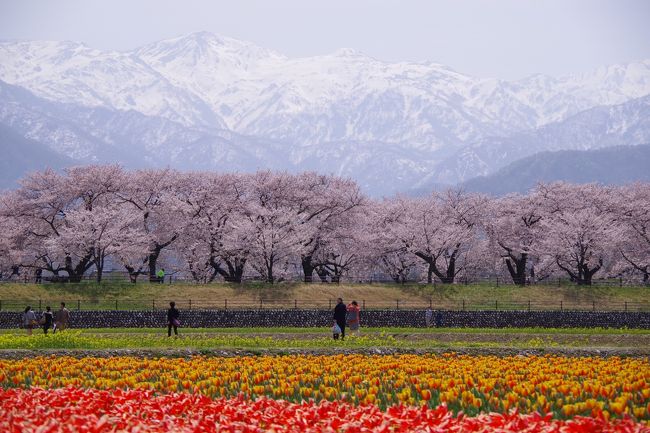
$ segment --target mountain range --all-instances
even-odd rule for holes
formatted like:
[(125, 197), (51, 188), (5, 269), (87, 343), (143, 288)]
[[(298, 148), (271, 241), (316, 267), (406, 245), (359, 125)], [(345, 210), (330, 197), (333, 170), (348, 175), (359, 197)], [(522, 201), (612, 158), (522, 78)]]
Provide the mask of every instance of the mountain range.
[(571, 150), (549, 151), (540, 152), (513, 162), (489, 175), (472, 178), (461, 185), (464, 190), (495, 195), (504, 195), (512, 192), (525, 194), (540, 182), (562, 181), (579, 184), (595, 182), (610, 185), (618, 185), (636, 182), (650, 182), (650, 145), (638, 145), (634, 146), (617, 146), (591, 150)]
[(76, 41), (0, 41), (0, 146), (10, 148), (8, 137), (27, 140), (56, 155), (62, 165), (96, 162), (119, 162), (128, 167), (169, 166), (190, 170), (247, 171), (264, 168), (294, 171), (308, 169), (352, 177), (371, 195), (386, 195), (460, 183), (473, 177), (489, 175), (522, 158), (542, 152), (557, 150), (590, 150), (614, 146), (650, 143), (650, 60), (604, 67), (589, 73), (558, 77), (536, 75), (514, 81), (471, 77), (436, 63), (387, 63), (346, 48), (327, 55), (294, 59), (250, 43), (205, 32), (200, 32), (147, 45), (127, 52), (97, 50)]

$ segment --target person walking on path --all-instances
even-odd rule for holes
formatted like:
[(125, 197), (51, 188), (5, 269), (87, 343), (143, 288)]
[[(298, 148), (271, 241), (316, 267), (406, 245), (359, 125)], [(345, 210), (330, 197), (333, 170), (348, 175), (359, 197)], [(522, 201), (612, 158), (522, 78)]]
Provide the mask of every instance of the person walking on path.
[[(334, 309), (333, 317), (335, 324), (337, 324), (341, 330), (341, 339), (344, 339), (345, 335), (347, 309), (344, 303), (342, 298), (337, 298), (337, 304)], [(336, 335), (334, 338), (336, 339)]]
[(35, 314), (31, 307), (32, 306), (27, 306), (24, 311), (22, 319), (23, 325), (26, 330), (28, 335), (32, 335), (32, 329), (38, 325)]
[(65, 302), (61, 302), (60, 309), (55, 312), (54, 317), (54, 324), (53, 333), (56, 333), (57, 330), (62, 331), (68, 328), (70, 319), (70, 313), (66, 306)]
[(50, 306), (47, 306), (45, 311), (41, 320), (44, 333), (44, 334), (48, 335), (48, 330), (53, 326), (54, 319), (53, 321), (53, 314)]
[(347, 314), (346, 318), (347, 324), (352, 332), (357, 335), (359, 334), (360, 320), (360, 308), (358, 305), (357, 301), (352, 301), (352, 303), (347, 306)]
[(178, 309), (175, 308), (175, 302), (171, 301), (169, 305), (171, 305), (167, 312), (168, 332), (168, 337), (171, 337), (171, 332), (173, 327), (175, 335), (178, 336), (178, 332), (177, 328), (180, 324), (179, 319), (180, 314)]

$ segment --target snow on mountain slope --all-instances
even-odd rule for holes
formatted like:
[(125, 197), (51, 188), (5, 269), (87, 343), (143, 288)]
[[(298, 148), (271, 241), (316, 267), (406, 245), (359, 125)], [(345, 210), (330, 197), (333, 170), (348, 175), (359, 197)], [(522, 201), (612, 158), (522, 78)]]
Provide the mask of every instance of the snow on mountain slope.
[[(109, 162), (117, 162), (129, 168), (170, 166), (179, 169), (251, 172), (260, 169), (271, 169), (292, 171), (313, 170), (355, 178), (365, 190), (375, 195), (388, 194), (407, 188), (427, 172), (427, 168), (436, 161), (428, 154), (388, 143), (352, 142), (326, 143), (297, 147), (285, 142), (241, 135), (227, 130), (192, 128), (160, 117), (146, 116), (138, 112), (113, 110), (101, 107), (87, 107), (50, 101), (38, 97), (26, 90), (0, 81), (0, 127), (10, 128), (16, 134), (38, 143), (41, 148), (60, 157), (51, 160), (68, 161), (68, 165)], [(14, 167), (12, 173), (23, 173), (43, 158), (35, 154), (32, 161), (21, 159), (24, 169)], [(0, 137), (0, 148), (11, 151), (13, 144)], [(6, 182), (14, 183), (19, 175)]]
[(391, 63), (379, 61), (349, 49), (343, 49), (329, 55), (292, 59), (250, 43), (203, 32), (149, 44), (127, 53), (95, 50), (80, 44), (65, 42), (5, 42), (0, 45), (0, 79), (28, 88), (36, 94), (53, 100), (125, 110), (132, 109), (148, 115), (163, 117), (191, 126), (226, 127), (241, 134), (285, 140), (301, 145), (348, 140), (394, 143), (429, 151), (460, 146), (494, 135), (507, 135), (546, 124), (598, 105), (621, 103), (650, 93), (650, 61), (611, 66), (588, 74), (558, 78), (535, 76), (512, 82), (471, 77), (434, 63)]
[(591, 150), (617, 146), (637, 145), (650, 143), (650, 95), (617, 105), (596, 107), (579, 113), (560, 122), (551, 123), (537, 129), (514, 134), (507, 137), (491, 137), (465, 147), (444, 160), (440, 161), (430, 173), (418, 183), (417, 188), (428, 184), (461, 182), (476, 176), (488, 175), (519, 159), (545, 151), (574, 150)]
[(137, 57), (129, 53), (96, 50), (76, 42), (0, 42), (0, 79), (8, 83), (23, 86), (39, 96), (55, 101), (71, 103), (92, 107), (103, 107), (124, 110), (135, 110), (144, 114), (162, 116), (187, 125), (201, 125), (222, 126), (222, 122), (202, 99), (185, 90), (175, 86)]
[[(435, 63), (384, 62), (347, 48), (328, 55), (292, 59), (254, 44), (203, 32), (152, 43), (129, 52), (100, 51), (75, 42), (0, 42), (0, 79), (10, 84), (0, 83), (0, 122), (76, 161), (120, 161), (130, 166), (165, 165), (188, 169), (253, 170), (258, 168), (311, 169), (353, 176), (371, 192), (386, 194), (431, 182), (451, 183), (492, 171), (520, 157), (545, 150), (635, 143), (646, 136), (644, 126), (631, 133), (627, 125), (642, 125), (649, 115), (647, 111), (622, 108), (627, 102), (650, 94), (650, 60), (604, 67), (587, 74), (558, 77), (535, 75), (516, 81), (472, 77)], [(600, 130), (604, 122), (608, 126), (609, 136)]]

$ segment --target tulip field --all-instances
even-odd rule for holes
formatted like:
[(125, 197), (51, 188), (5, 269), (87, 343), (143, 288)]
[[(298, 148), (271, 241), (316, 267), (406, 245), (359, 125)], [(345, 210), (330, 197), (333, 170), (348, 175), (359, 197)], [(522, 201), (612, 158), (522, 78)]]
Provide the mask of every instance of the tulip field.
[(17, 432), (164, 432), (263, 432), (397, 432), (406, 431), (429, 432), (449, 431), (514, 432), (650, 432), (650, 365), (648, 357), (577, 357), (554, 355), (501, 356), (446, 354), (382, 354), (340, 353), (326, 355), (302, 354), (217, 357), (196, 355), (184, 357), (104, 356), (39, 356), (0, 360), (0, 431)]

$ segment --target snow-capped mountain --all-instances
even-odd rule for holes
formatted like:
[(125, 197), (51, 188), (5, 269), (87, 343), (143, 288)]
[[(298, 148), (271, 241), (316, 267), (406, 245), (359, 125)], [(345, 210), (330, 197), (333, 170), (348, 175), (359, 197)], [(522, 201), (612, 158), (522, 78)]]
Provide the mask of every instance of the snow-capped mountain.
[[(290, 58), (247, 42), (202, 32), (150, 44), (128, 52), (97, 50), (75, 42), (0, 42), (0, 68), (1, 92), (22, 95), (0, 101), (1, 121), (27, 137), (46, 144), (59, 153), (79, 161), (137, 160), (144, 164), (170, 164), (184, 168), (249, 170), (258, 168), (315, 169), (353, 176), (365, 185), (386, 194), (432, 179), (453, 183), (468, 177), (465, 173), (482, 174), (512, 161), (516, 152), (509, 152), (496, 163), (489, 162), (495, 151), (488, 149), (499, 138), (523, 135), (598, 107), (620, 104), (650, 94), (650, 60), (605, 67), (591, 73), (561, 77), (537, 75), (515, 81), (472, 77), (435, 63), (387, 63), (346, 48), (327, 55), (303, 58)], [(453, 168), (450, 159), (466, 161), (463, 168)], [(537, 144), (534, 151), (547, 150), (543, 143)]]
[(174, 85), (132, 53), (96, 50), (75, 42), (37, 42), (0, 43), (0, 79), (8, 83), (22, 86), (47, 99), (93, 107), (101, 107), (123, 110), (134, 110), (149, 115), (161, 116), (190, 125), (222, 125), (221, 121), (204, 101), (190, 92)]
[(514, 161), (545, 151), (574, 150), (593, 150), (607, 147), (646, 144), (650, 142), (650, 95), (634, 99), (621, 104), (610, 106), (600, 106), (580, 112), (562, 121), (554, 122), (533, 130), (525, 131), (502, 137), (489, 137), (461, 148), (454, 154), (438, 163), (435, 170), (417, 184), (418, 188), (429, 183), (453, 183), (466, 180), (478, 176), (484, 176), (494, 172)]
[[(227, 130), (192, 128), (161, 117), (146, 116), (138, 112), (113, 110), (100, 107), (87, 107), (45, 100), (20, 87), (0, 82), (0, 128), (5, 128), (8, 134), (0, 138), (2, 149), (20, 146), (23, 141), (14, 137), (24, 137), (60, 155), (67, 155), (68, 166), (83, 163), (118, 162), (129, 168), (170, 166), (181, 169), (232, 171), (248, 171), (265, 168), (284, 170), (312, 170), (326, 172), (356, 178), (369, 193), (377, 194), (410, 188), (414, 181), (428, 173), (428, 168), (436, 161), (425, 153), (391, 144), (362, 142), (328, 143), (294, 148), (290, 143), (241, 135)], [(15, 186), (14, 182), (5, 181), (0, 188)], [(22, 155), (17, 164), (25, 160)]]

